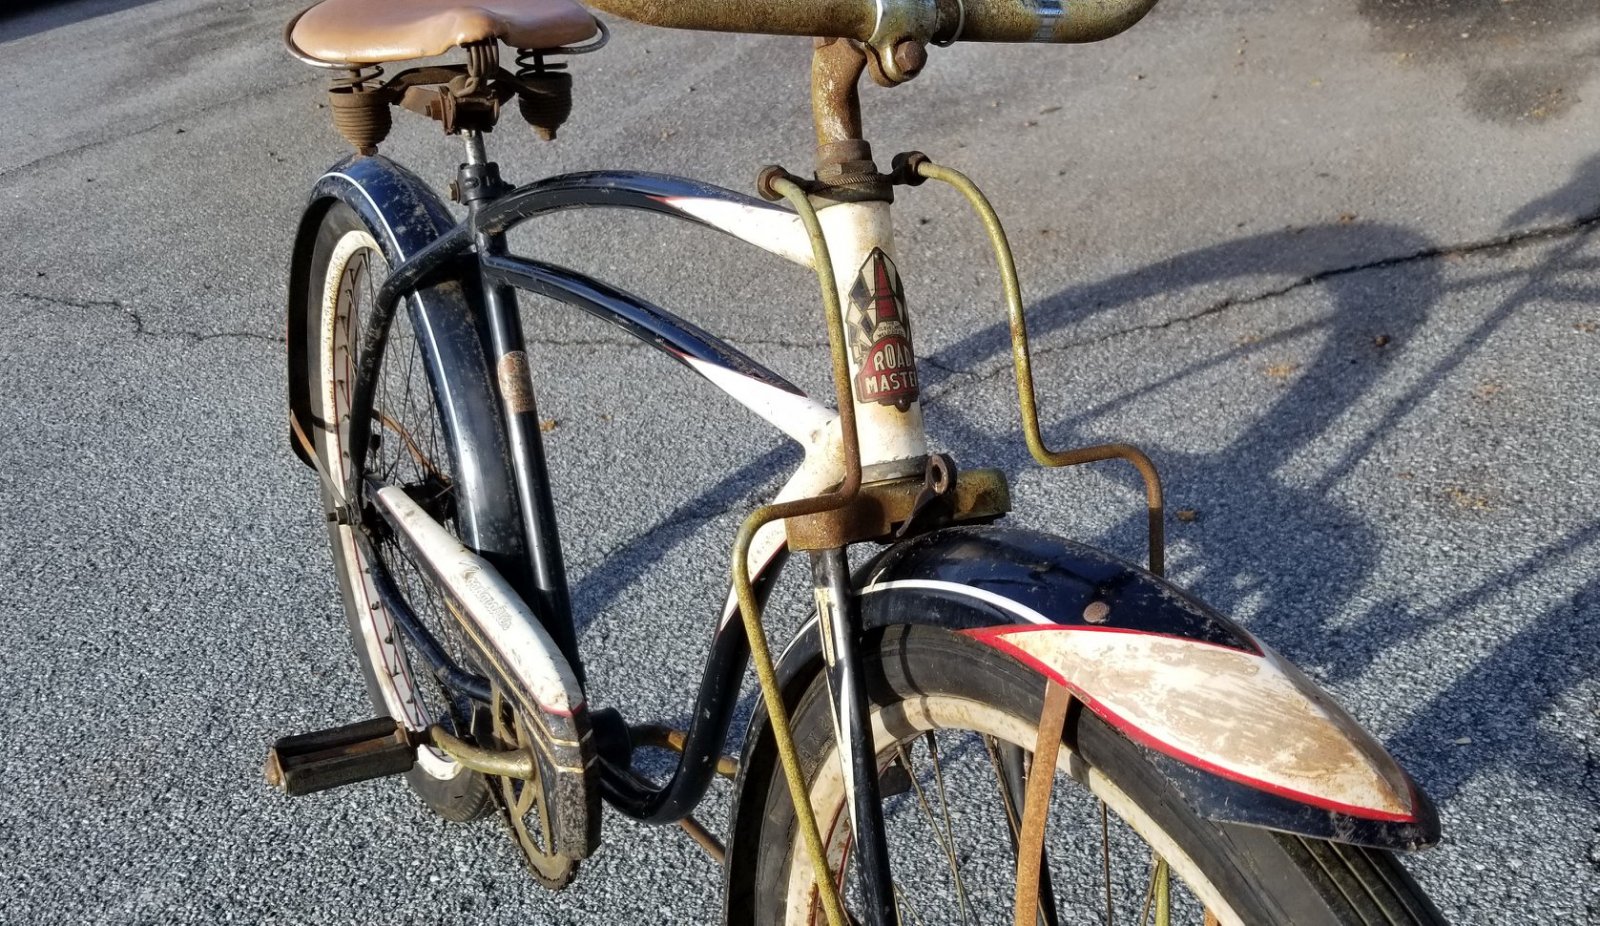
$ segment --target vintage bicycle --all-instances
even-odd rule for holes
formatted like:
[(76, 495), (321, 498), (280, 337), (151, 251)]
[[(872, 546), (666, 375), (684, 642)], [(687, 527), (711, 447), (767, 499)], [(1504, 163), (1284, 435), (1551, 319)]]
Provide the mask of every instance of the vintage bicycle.
[[(1438, 841), (1438, 816), (1420, 788), (1319, 686), (1240, 627), (1163, 580), (1162, 485), (1147, 456), (1127, 444), (1055, 451), (1041, 437), (1020, 288), (1001, 222), (971, 180), (918, 152), (900, 154), (881, 172), (863, 130), (857, 89), (864, 75), (887, 87), (915, 79), (934, 48), (959, 41), (1073, 43), (1109, 38), (1138, 22), (1155, 0), (595, 0), (596, 7), (649, 25), (813, 37), (810, 91), (818, 144), (811, 177), (768, 166), (751, 196), (672, 176), (614, 171), (560, 175), (513, 188), (487, 154), (485, 137), (512, 104), (543, 138), (553, 138), (571, 110), (572, 58), (606, 45), (605, 25), (571, 0), (326, 0), (293, 18), (284, 33), (291, 54), (334, 75), (327, 107), (355, 153), (318, 179), (294, 241), (288, 304), (289, 427), (293, 449), (319, 474), (336, 576), (377, 719), (279, 740), (268, 754), (267, 779), (292, 795), (400, 773), (441, 816), (462, 822), (499, 810), (539, 883), (563, 888), (600, 842), (601, 802), (632, 819), (681, 826), (724, 866), (724, 920), (759, 924), (992, 922), (1435, 923), (1443, 921), (1393, 855)], [(667, 729), (588, 702), (517, 299), (520, 289), (593, 314), (668, 355), (800, 444), (805, 459), (772, 502), (749, 514), (733, 543), (731, 593), (717, 621), (687, 731)], [(1138, 469), (1148, 494), (1149, 561), (1145, 569), (1069, 540), (1003, 525), (1012, 500), (1004, 475), (928, 451), (911, 320), (894, 255), (891, 203), (928, 180), (954, 188), (971, 203), (994, 249), (1009, 317), (1023, 430), (1033, 458), (1049, 467), (1122, 459)], [(551, 212), (583, 208), (632, 208), (704, 225), (816, 272), (829, 342), (835, 408), (815, 399), (717, 337), (640, 297), (578, 272), (510, 252), (508, 231)], [(467, 149), (449, 190), (461, 219), (417, 176), (378, 154), (396, 106), (437, 121)], [(816, 614), (774, 658), (761, 613), (778, 572), (794, 551), (809, 556)], [(720, 836), (691, 815), (719, 773), (733, 779), (734, 811)], [(753, 665), (762, 697), (736, 759), (725, 755), (741, 681)], [(645, 776), (634, 761), (645, 748), (679, 754), (665, 782)], [(449, 55), (466, 58), (384, 74), (381, 65)], [(854, 570), (847, 553), (863, 544), (874, 553)]]

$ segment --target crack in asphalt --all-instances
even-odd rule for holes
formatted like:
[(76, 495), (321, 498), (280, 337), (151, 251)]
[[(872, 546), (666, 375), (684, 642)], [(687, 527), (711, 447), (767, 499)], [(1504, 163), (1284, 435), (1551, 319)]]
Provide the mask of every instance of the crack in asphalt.
[[(1600, 223), (1600, 211), (1560, 223), (1514, 232), (1476, 241), (1431, 247), (1307, 274), (1278, 286), (1251, 294), (1227, 296), (1192, 313), (1110, 331), (1097, 336), (1031, 350), (1032, 360), (1062, 352), (1101, 345), (1126, 336), (1168, 329), (1200, 321), (1236, 309), (1265, 302), (1336, 278), (1430, 260), (1515, 249), (1579, 234)], [(10, 291), (0, 295), (52, 305), (89, 310), (110, 308), (133, 322), (135, 336), (198, 343), (220, 339), (245, 339), (285, 345), (286, 337), (247, 331), (204, 331), (151, 329), (139, 313), (120, 300), (80, 300), (25, 291)], [(1013, 370), (1013, 365), (1003, 363), (981, 372), (954, 367), (934, 357), (922, 357), (918, 360), (950, 375), (967, 378), (970, 382), (984, 382)], [(567, 347), (595, 346), (633, 348), (654, 347), (641, 341), (598, 338), (560, 339), (536, 338), (534, 344)], [(734, 339), (746, 345), (800, 349), (824, 348), (826, 343), (810, 340)], [(0, 172), (1, 179), (11, 172)]]
[[(1431, 260), (1520, 248), (1580, 234), (1600, 223), (1600, 212), (1592, 212), (1569, 221), (1509, 233), (1476, 241), (1429, 247), (1406, 253), (1328, 269), (1304, 275), (1279, 286), (1246, 295), (1230, 295), (1191, 313), (1111, 331), (1097, 336), (1031, 350), (1030, 360), (1060, 352), (1096, 346), (1130, 335), (1162, 330), (1199, 321), (1239, 308), (1259, 304), (1340, 277)], [(924, 358), (917, 358), (951, 374), (966, 377), (975, 382), (983, 382), (1013, 370), (1012, 364), (1006, 363), (982, 372), (955, 368)]]
[(133, 336), (160, 340), (168, 340), (196, 344), (219, 339), (235, 339), (254, 340), (281, 345), (287, 343), (285, 336), (246, 331), (215, 331), (209, 332), (150, 328), (140, 313), (120, 300), (83, 300), (24, 291), (9, 291), (0, 294), (0, 298), (14, 298), (48, 305), (85, 310), (112, 310), (133, 324)]

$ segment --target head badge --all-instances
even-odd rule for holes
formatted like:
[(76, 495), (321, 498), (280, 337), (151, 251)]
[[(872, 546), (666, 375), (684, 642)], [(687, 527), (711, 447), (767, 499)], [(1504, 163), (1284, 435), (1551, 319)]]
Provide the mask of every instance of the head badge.
[(893, 262), (883, 250), (874, 248), (863, 263), (850, 294), (850, 320), (852, 357), (858, 371), (854, 380), (856, 401), (895, 406), (904, 412), (919, 396), (917, 373), (900, 278)]

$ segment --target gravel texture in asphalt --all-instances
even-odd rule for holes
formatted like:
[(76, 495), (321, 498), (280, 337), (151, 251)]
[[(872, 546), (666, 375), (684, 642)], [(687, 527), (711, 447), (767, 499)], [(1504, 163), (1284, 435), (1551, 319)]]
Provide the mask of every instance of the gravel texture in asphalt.
[[(936, 48), (926, 74), (903, 88), (865, 92), (868, 130), (880, 157), (915, 147), (975, 176), (1007, 221), (1024, 277), (1047, 433), (1055, 445), (1123, 439), (1145, 445), (1168, 479), (1172, 576), (1264, 637), (1324, 684), (1392, 750), (1441, 806), (1445, 841), (1407, 864), (1454, 923), (1576, 923), (1600, 920), (1600, 278), (1600, 7), (1590, 0), (1290, 3), (1166, 0), (1131, 33), (1094, 46)], [(276, 39), (294, 0), (79, 0), (0, 14), (0, 320), (0, 493), (12, 499), (0, 529), (0, 773), (0, 923), (708, 922), (718, 913), (719, 870), (678, 832), (606, 817), (607, 843), (559, 897), (532, 885), (497, 824), (446, 825), (390, 780), (291, 801), (264, 786), (259, 766), (273, 738), (368, 716), (335, 592), (312, 476), (286, 444), (282, 330), (288, 247), (307, 189), (345, 151), (321, 107), (323, 76), (283, 56)], [(529, 299), (526, 322), (594, 702), (681, 722), (721, 597), (732, 531), (798, 459), (779, 437), (686, 373), (595, 322)], [(672, 32), (616, 23), (611, 48), (575, 61), (576, 112), (554, 145), (507, 121), (490, 141), (511, 180), (593, 167), (656, 169), (748, 190), (761, 164), (807, 169), (806, 41)], [(953, 194), (926, 186), (899, 196), (896, 229), (935, 443), (969, 465), (1000, 465), (1012, 479), (1018, 522), (1139, 556), (1138, 485), (1117, 467), (1046, 473), (1030, 465), (1020, 439), (998, 290), (982, 234)], [(658, 299), (822, 394), (827, 374), (813, 281), (799, 269), (648, 216), (554, 216), (517, 246)], [(403, 112), (384, 151), (442, 186), (460, 153), (433, 125)], [(803, 617), (809, 597), (791, 581), (772, 608), (779, 629)], [(728, 794), (717, 790), (702, 817), (720, 829)]]

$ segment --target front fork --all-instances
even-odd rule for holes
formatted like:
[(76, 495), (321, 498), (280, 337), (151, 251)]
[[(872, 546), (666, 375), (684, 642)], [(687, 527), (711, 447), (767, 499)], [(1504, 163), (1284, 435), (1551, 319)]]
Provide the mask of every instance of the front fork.
[[(893, 883), (883, 823), (877, 757), (859, 651), (861, 624), (844, 548), (836, 548), (812, 553), (813, 586), (819, 617), (818, 623), (825, 663), (830, 707), (846, 799), (846, 806), (865, 908), (872, 926), (895, 926), (899, 922), (894, 905)], [(832, 826), (823, 832), (825, 845), (832, 842)]]

